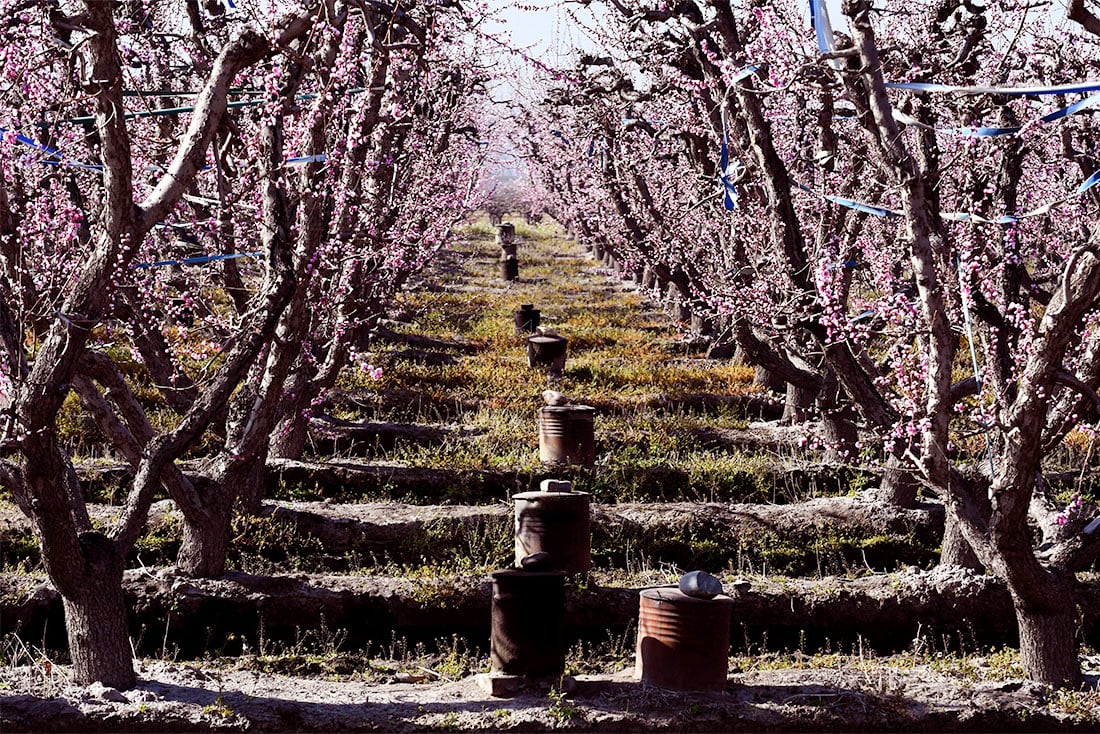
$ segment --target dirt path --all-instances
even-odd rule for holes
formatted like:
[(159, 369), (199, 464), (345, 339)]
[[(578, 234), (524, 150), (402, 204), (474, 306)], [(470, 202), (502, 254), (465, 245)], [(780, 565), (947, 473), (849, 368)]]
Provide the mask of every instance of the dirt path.
[(79, 688), (66, 685), (59, 674), (47, 680), (39, 669), (21, 668), (0, 672), (0, 687), (26, 693), (0, 697), (0, 723), (4, 732), (61, 731), (456, 731), (540, 731), (545, 730), (646, 731), (1090, 731), (1096, 726), (1043, 688), (1019, 680), (977, 681), (918, 666), (897, 668), (852, 658), (837, 658), (835, 667), (734, 672), (726, 692), (682, 694), (640, 686), (629, 669), (613, 674), (577, 676), (577, 689), (565, 699), (532, 690), (508, 699), (488, 697), (473, 677), (441, 682), (371, 684), (298, 678), (160, 662), (142, 663), (138, 688), (123, 693), (98, 686)]
[[(4, 732), (123, 731), (255, 731), (278, 732), (430, 731), (524, 731), (571, 730), (611, 732), (645, 731), (1095, 731), (1095, 725), (1040, 687), (1019, 680), (977, 681), (918, 666), (902, 670), (853, 658), (838, 658), (833, 668), (735, 671), (724, 693), (678, 693), (640, 686), (632, 670), (576, 678), (576, 690), (565, 699), (534, 689), (504, 700), (488, 697), (473, 677), (439, 682), (368, 683), (291, 678), (238, 670), (203, 668), (154, 660), (141, 665), (139, 686), (125, 693), (99, 686), (79, 688), (66, 685), (63, 669), (47, 680), (40, 669), (22, 668), (0, 671), (0, 685), (7, 693), (0, 701), (0, 722)], [(1100, 713), (1100, 701), (1091, 715)]]

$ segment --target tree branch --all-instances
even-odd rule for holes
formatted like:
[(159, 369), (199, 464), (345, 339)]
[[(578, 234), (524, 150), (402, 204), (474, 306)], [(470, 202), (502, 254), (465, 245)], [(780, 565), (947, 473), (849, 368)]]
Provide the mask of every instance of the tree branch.
[(1094, 35), (1100, 37), (1100, 19), (1085, 7), (1085, 0), (1069, 0), (1067, 8), (1067, 17), (1081, 25), (1085, 30)]

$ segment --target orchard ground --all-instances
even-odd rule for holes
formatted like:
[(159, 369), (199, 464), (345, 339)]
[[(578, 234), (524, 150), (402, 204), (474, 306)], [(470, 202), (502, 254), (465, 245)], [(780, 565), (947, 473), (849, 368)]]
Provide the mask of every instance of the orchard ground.
[[(55, 607), (26, 524), (7, 498), (0, 509), (5, 578), (0, 713), (3, 731), (322, 730), (922, 730), (1095, 730), (1100, 724), (1100, 655), (1081, 649), (1087, 684), (1078, 691), (1055, 691), (1026, 681), (1014, 649), (973, 636), (915, 633), (891, 654), (876, 655), (866, 637), (837, 630), (790, 643), (766, 636), (735, 641), (728, 687), (723, 693), (679, 694), (641, 686), (634, 678), (634, 630), (627, 624), (575, 642), (566, 660), (577, 689), (566, 695), (543, 689), (492, 699), (479, 688), (474, 677), (488, 669), (486, 573), (512, 562), (508, 496), (551, 474), (539, 464), (535, 416), (547, 378), (524, 364), (523, 342), (512, 333), (511, 311), (528, 302), (543, 310), (543, 322), (570, 338), (570, 357), (558, 390), (597, 408), (598, 466), (566, 473), (597, 502), (593, 576), (577, 584), (578, 595), (606, 588), (629, 600), (639, 588), (673, 581), (681, 572), (698, 567), (769, 592), (793, 612), (814, 584), (822, 603), (851, 597), (858, 582), (898, 588), (936, 563), (935, 511), (927, 501), (909, 523), (871, 531), (864, 515), (816, 529), (822, 501), (843, 503), (876, 479), (866, 467), (819, 467), (799, 434), (757, 421), (777, 404), (752, 386), (751, 369), (701, 358), (702, 345), (669, 322), (656, 302), (594, 263), (550, 225), (520, 228), (520, 282), (500, 281), (491, 229), (480, 219), (463, 230), (465, 242), (436, 261), (416, 287), (400, 299), (369, 361), (384, 368), (381, 380), (350, 370), (323, 410), (342, 424), (315, 431), (313, 460), (273, 472), (261, 517), (237, 521), (228, 579), (192, 586), (167, 572), (179, 543), (179, 523), (168, 503), (159, 504), (127, 573), (135, 607), (139, 685), (127, 691), (69, 684)], [(483, 631), (457, 631), (432, 640), (405, 627), (370, 631), (328, 620), (285, 629), (248, 627), (249, 609), (275, 604), (246, 583), (267, 577), (286, 586), (299, 583), (339, 597), (339, 584), (368, 580), (407, 617), (472, 619)], [(111, 513), (112, 482), (126, 482), (73, 405), (62, 427), (86, 455), (82, 473), (102, 515)], [(240, 630), (187, 614), (200, 592), (243, 621)], [(139, 586), (178, 589), (158, 627)], [(737, 523), (737, 513), (774, 523), (770, 536)]]

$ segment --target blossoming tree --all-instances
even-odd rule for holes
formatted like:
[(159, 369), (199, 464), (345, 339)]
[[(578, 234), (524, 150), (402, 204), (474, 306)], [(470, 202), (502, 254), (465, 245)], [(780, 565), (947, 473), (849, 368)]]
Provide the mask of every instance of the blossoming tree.
[(1089, 122), (1088, 73), (1094, 40), (1062, 29), (1033, 6), (984, 6), (952, 2), (910, 3), (903, 14), (855, 0), (844, 3), (845, 32), (833, 33), (825, 6), (719, 0), (652, 5), (608, 0), (618, 22), (603, 36), (609, 53), (594, 84), (590, 74), (556, 86), (534, 135), (567, 153), (539, 158), (556, 203), (580, 234), (689, 272), (691, 293), (716, 312), (728, 314), (746, 354), (779, 370), (784, 379), (825, 398), (858, 410), (857, 448), (878, 449), (885, 467), (908, 473), (944, 501), (949, 515), (943, 561), (983, 566), (1006, 581), (1015, 603), (1023, 665), (1032, 679), (1054, 684), (1075, 683), (1080, 675), (1076, 641), (1075, 574), (1100, 553), (1100, 532), (1084, 506), (1054, 507), (1043, 461), (1074, 430), (1095, 430), (1100, 404), (1100, 247), (1095, 228), (1095, 132)]
[[(448, 34), (465, 16), (454, 3), (307, 2), (295, 7), (264, 3), (233, 8), (161, 2), (134, 5), (3, 0), (0, 15), (6, 32), (0, 88), (0, 385), (0, 480), (33, 522), (48, 574), (63, 598), (75, 680), (125, 687), (134, 682), (122, 581), (123, 558), (139, 536), (155, 493), (164, 487), (186, 519), (180, 567), (201, 575), (221, 572), (233, 502), (254, 489), (284, 397), (283, 386), (307, 346), (309, 298), (320, 294), (343, 306), (345, 322), (360, 323), (350, 311), (375, 277), (401, 285), (396, 274), (416, 267), (440, 241), (454, 210), (420, 205), (442, 190), (435, 175), (453, 176), (445, 204), (462, 208), (476, 150), (474, 94), (458, 71), (464, 57), (446, 50)], [(135, 476), (117, 520), (109, 529), (93, 529), (69, 451), (58, 439), (58, 417), (73, 392), (116, 452), (133, 466)], [(205, 440), (205, 458), (199, 473), (185, 474), (176, 460)], [(149, 396), (174, 415), (153, 419)], [(411, 128), (392, 151), (383, 150), (403, 126)], [(379, 227), (370, 215), (399, 210)], [(335, 329), (325, 338), (344, 343), (349, 334)], [(371, 304), (376, 311), (392, 288)]]

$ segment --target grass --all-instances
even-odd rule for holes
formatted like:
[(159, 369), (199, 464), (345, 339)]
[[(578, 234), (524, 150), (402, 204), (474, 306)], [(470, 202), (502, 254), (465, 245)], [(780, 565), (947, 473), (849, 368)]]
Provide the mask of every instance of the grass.
[(488, 655), (457, 635), (424, 643), (393, 635), (389, 642), (370, 646), (364, 650), (344, 649), (345, 634), (323, 630), (318, 633), (304, 632), (292, 643), (282, 643), (260, 640), (255, 652), (231, 658), (220, 658), (213, 661), (218, 665), (268, 674), (374, 683), (385, 683), (405, 679), (411, 682), (430, 682), (461, 679), (471, 674), (488, 670)]

